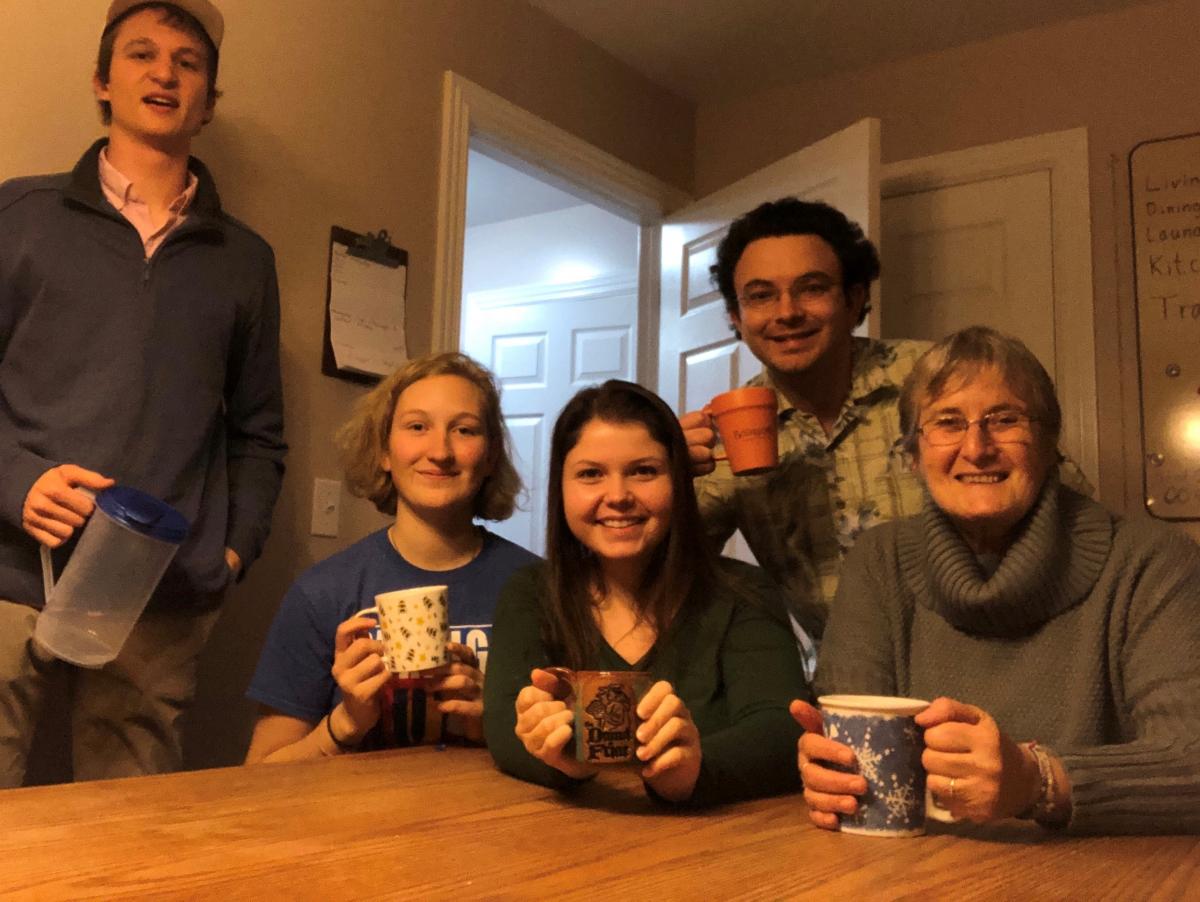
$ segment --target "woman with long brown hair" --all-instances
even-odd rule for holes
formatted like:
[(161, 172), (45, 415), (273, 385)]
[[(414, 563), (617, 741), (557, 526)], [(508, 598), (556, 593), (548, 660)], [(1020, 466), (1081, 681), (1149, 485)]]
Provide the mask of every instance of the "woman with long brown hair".
[(692, 488), (688, 451), (676, 417), (659, 397), (635, 384), (615, 380), (579, 392), (562, 411), (552, 437), (548, 504), (547, 563), (518, 574), (504, 590), (497, 612), (489, 679), (485, 692), (484, 729), (492, 755), (503, 770), (527, 780), (561, 788), (594, 775), (596, 767), (570, 754), (573, 714), (557, 694), (558, 679), (546, 666), (612, 671), (649, 671), (654, 683), (638, 703), (637, 756), (648, 792), (670, 802), (698, 804), (799, 789), (791, 754), (799, 731), (786, 712), (791, 695), (808, 692), (795, 643), (778, 596), (755, 568), (715, 558), (703, 534)]

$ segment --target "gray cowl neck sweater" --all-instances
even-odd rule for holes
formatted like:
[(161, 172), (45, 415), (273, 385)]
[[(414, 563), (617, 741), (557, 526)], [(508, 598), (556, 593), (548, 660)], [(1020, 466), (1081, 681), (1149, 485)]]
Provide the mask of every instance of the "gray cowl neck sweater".
[(914, 596), (956, 628), (978, 636), (1013, 638), (1029, 634), (1047, 621), (1080, 603), (1096, 584), (1112, 547), (1113, 524), (1105, 509), (1076, 494), (1060, 492), (1058, 476), (1052, 475), (994, 572), (989, 577), (948, 517), (927, 497), (920, 531), (901, 532), (898, 550), (901, 572)]

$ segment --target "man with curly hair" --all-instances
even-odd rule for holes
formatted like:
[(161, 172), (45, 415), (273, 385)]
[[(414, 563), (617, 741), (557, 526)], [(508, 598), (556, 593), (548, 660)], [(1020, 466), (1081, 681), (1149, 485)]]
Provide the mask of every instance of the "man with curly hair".
[(776, 470), (759, 476), (734, 476), (726, 462), (712, 460), (713, 434), (707, 417), (701, 411), (683, 416), (698, 474), (697, 494), (710, 536), (720, 545), (739, 529), (758, 561), (785, 590), (794, 624), (811, 661), (836, 587), (841, 560), (862, 530), (884, 520), (918, 511), (922, 492), (898, 450), (900, 434), (896, 401), (902, 381), (928, 344), (914, 341), (875, 341), (852, 334), (868, 312), (870, 286), (881, 270), (877, 252), (860, 227), (830, 205), (790, 197), (763, 204), (734, 221), (719, 247), (711, 275), (723, 295), (732, 328), (765, 367), (749, 384), (774, 388), (778, 401), (780, 463)]

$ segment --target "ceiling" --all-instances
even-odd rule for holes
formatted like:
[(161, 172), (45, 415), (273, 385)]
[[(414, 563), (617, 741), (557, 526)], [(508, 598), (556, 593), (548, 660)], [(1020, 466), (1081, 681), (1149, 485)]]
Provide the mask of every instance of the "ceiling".
[(466, 226), (469, 228), (577, 206), (583, 203), (579, 198), (471, 149), (468, 155)]
[(697, 104), (957, 46), (1058, 21), (1153, 2), (1158, 0), (527, 0), (656, 83)]

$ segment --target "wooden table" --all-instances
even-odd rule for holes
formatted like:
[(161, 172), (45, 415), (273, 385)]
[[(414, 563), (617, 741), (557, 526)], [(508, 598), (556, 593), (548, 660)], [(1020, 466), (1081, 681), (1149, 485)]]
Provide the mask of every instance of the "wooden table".
[(371, 899), (508, 898), (678, 899), (1077, 898), (1089, 899), (1200, 898), (1200, 837), (1066, 838), (1015, 822), (987, 830), (964, 828), (913, 839), (885, 839), (836, 834), (811, 828), (798, 795), (743, 803), (700, 814), (674, 814), (648, 802), (630, 770), (615, 768), (571, 798), (500, 775), (482, 750), (420, 748), (295, 764), (220, 769), (162, 776), (0, 792), (0, 894), (29, 898)]

